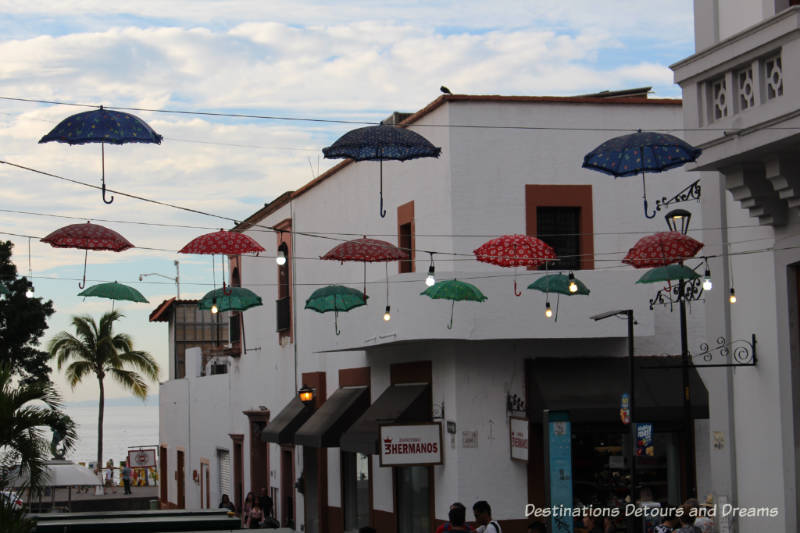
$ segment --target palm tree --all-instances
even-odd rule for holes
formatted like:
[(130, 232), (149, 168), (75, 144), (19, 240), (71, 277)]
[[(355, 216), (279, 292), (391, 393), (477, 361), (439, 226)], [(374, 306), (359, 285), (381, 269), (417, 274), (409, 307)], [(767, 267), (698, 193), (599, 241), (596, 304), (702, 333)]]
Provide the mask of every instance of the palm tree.
[(49, 342), (48, 349), (51, 357), (56, 359), (58, 369), (69, 362), (64, 374), (73, 389), (86, 377), (92, 374), (97, 378), (99, 389), (97, 468), (102, 468), (103, 423), (104, 409), (104, 379), (108, 376), (143, 400), (147, 397), (148, 387), (145, 378), (157, 381), (160, 369), (154, 358), (147, 352), (134, 350), (132, 338), (126, 334), (113, 332), (113, 323), (124, 316), (118, 310), (103, 314), (98, 325), (91, 316), (74, 316), (71, 321), (76, 331), (75, 336), (67, 332), (60, 332)]
[(0, 471), (0, 485), (6, 478), (5, 473), (19, 465), (18, 476), (27, 479), (27, 487), (35, 491), (39, 490), (46, 474), (45, 462), (48, 458), (49, 444), (44, 432), (47, 427), (61, 434), (65, 450), (72, 448), (76, 440), (76, 435), (73, 421), (61, 411), (62, 406), (60, 397), (50, 381), (25, 382), (14, 379), (14, 374), (9, 365), (1, 365), (0, 370)]

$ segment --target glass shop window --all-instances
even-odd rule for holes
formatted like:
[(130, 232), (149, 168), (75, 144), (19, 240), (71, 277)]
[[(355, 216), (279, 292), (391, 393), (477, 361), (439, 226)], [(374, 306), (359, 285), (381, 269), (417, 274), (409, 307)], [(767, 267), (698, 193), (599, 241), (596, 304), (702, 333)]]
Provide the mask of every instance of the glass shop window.
[(430, 467), (424, 466), (413, 466), (396, 468), (396, 484), (398, 533), (408, 533), (424, 531), (429, 531), (431, 527), (430, 487)]
[(343, 500), (344, 532), (357, 532), (360, 527), (369, 524), (369, 456), (358, 453), (342, 452), (341, 457), (341, 473), (343, 480)]

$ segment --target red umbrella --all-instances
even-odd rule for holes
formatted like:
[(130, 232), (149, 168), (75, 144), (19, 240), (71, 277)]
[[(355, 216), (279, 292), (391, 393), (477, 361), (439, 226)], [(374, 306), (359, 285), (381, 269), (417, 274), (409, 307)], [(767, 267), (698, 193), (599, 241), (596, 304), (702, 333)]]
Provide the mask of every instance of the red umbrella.
[(704, 244), (690, 237), (679, 232), (662, 232), (643, 237), (629, 250), (622, 262), (638, 268), (650, 268), (670, 265), (695, 256)]
[(252, 238), (242, 233), (221, 230), (217, 232), (205, 234), (194, 239), (184, 246), (178, 253), (195, 254), (213, 254), (236, 255), (253, 252), (262, 252), (266, 250), (261, 246)]
[(58, 248), (70, 248), (85, 249), (83, 280), (79, 285), (82, 290), (85, 286), (86, 266), (88, 255), (88, 250), (107, 250), (119, 252), (135, 246), (118, 233), (103, 226), (88, 222), (84, 224), (75, 224), (66, 226), (54, 231), (40, 240)]
[[(365, 237), (349, 241), (340, 244), (330, 250), (320, 258), (324, 260), (353, 261), (360, 261), (364, 263), (364, 293), (366, 297), (366, 262), (385, 262), (409, 259), (409, 253), (385, 241)], [(389, 316), (388, 287), (388, 268), (387, 271), (386, 285), (387, 301), (387, 308), (384, 316), (387, 321)]]
[[(478, 261), (493, 264), (504, 267), (536, 267), (551, 261), (557, 260), (557, 256), (552, 247), (540, 239), (527, 235), (516, 234), (512, 235), (504, 235), (488, 241), (473, 251)], [(514, 284), (514, 294), (519, 297), (522, 293), (517, 288), (516, 278)]]
[[(177, 252), (177, 253), (215, 255), (213, 254), (230, 255), (238, 255), (246, 253), (259, 252), (265, 251), (265, 249), (250, 237), (242, 233), (227, 231), (221, 229), (219, 231), (202, 235), (194, 239)], [(224, 261), (223, 264), (223, 293), (229, 295), (231, 290), (226, 288), (226, 284), (224, 280)]]

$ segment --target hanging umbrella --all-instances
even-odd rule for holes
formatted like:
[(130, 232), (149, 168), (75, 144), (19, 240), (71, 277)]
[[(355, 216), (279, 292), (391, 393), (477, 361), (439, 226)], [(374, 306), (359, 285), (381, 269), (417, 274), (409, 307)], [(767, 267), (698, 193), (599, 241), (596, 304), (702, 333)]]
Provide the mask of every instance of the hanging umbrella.
[(163, 138), (141, 119), (131, 114), (108, 110), (101, 105), (99, 109), (80, 113), (68, 117), (61, 122), (39, 141), (40, 144), (52, 141), (66, 143), (71, 145), (93, 143), (101, 143), (102, 179), (102, 197), (105, 204), (113, 203), (113, 196), (106, 200), (106, 192), (104, 166), (104, 144), (147, 143), (160, 144)]
[(439, 157), (442, 149), (435, 146), (422, 136), (406, 128), (381, 124), (377, 126), (363, 127), (347, 132), (330, 146), (322, 149), (325, 159), (349, 158), (358, 161), (380, 161), (380, 205), (379, 212), (381, 217), (385, 217), (386, 212), (383, 208), (382, 181), (382, 161), (387, 160), (405, 161), (411, 159), (430, 157)]
[[(202, 299), (198, 302), (198, 308), (202, 310), (210, 310), (216, 303), (218, 311), (243, 311), (253, 307), (262, 305), (262, 299), (257, 295), (248, 289), (239, 287), (231, 287), (223, 288), (213, 290), (205, 294)], [(242, 335), (242, 347), (245, 354), (246, 352), (246, 340), (244, 328), (244, 321), (241, 319)]]
[(638, 268), (649, 268), (669, 265), (695, 256), (698, 251), (704, 246), (701, 242), (679, 232), (662, 232), (643, 237), (629, 250), (622, 262)]
[(134, 247), (132, 243), (116, 232), (100, 225), (88, 222), (84, 224), (74, 224), (63, 227), (42, 238), (40, 242), (45, 242), (56, 248), (70, 248), (85, 249), (85, 255), (83, 277), (83, 281), (79, 283), (79, 288), (83, 289), (85, 285), (88, 250), (108, 250), (118, 252)]
[[(504, 235), (488, 241), (473, 251), (478, 261), (505, 267), (537, 267), (551, 260), (558, 260), (552, 247), (543, 241), (535, 237), (527, 235), (513, 234), (515, 235)], [(515, 271), (514, 292), (517, 297), (522, 294), (517, 288), (516, 275)]]
[(452, 330), (454, 306), (455, 301), (474, 301), (483, 302), (488, 298), (474, 285), (454, 279), (452, 280), (439, 281), (419, 294), (435, 299), (448, 299), (452, 301), (450, 322), (446, 327)]
[[(558, 293), (555, 317), (556, 322), (558, 318), (558, 312), (561, 293), (569, 296), (576, 295), (587, 295), (591, 293), (586, 285), (571, 274), (569, 276), (562, 274), (550, 274), (539, 278), (528, 286), (528, 289), (540, 291), (546, 293), (546, 316), (551, 316), (547, 313), (553, 313), (550, 310), (549, 293)], [(574, 285), (574, 290), (569, 289), (571, 285)]]
[[(256, 241), (243, 233), (228, 231), (221, 229), (219, 231), (202, 235), (195, 238), (178, 251), (178, 253), (191, 254), (213, 255), (217, 254), (226, 255), (238, 255), (255, 252), (262, 252), (266, 250)], [(224, 261), (223, 264), (223, 291), (226, 295), (230, 293), (224, 280)]]
[(331, 285), (315, 290), (306, 301), (305, 308), (309, 309), (322, 313), (334, 311), (335, 323), (334, 321), (335, 331), (337, 336), (341, 333), (338, 327), (338, 315), (339, 311), (346, 312), (354, 308), (366, 305), (366, 299), (369, 297), (358, 290), (347, 287), (338, 285)]
[(649, 215), (645, 184), (645, 172), (662, 172), (694, 161), (702, 154), (702, 149), (693, 147), (684, 141), (672, 135), (653, 132), (639, 132), (613, 138), (600, 145), (585, 156), (582, 167), (595, 170), (618, 177), (632, 176), (642, 173), (644, 209), (646, 218), (654, 218), (655, 212)]
[(636, 283), (653, 283), (666, 281), (685, 280), (691, 280), (700, 278), (700, 275), (690, 268), (683, 265), (674, 264), (658, 267), (647, 271)]
[[(366, 295), (366, 262), (387, 262), (401, 260), (407, 260), (409, 256), (408, 252), (395, 246), (388, 242), (376, 239), (370, 239), (365, 237), (360, 239), (356, 239), (342, 243), (334, 247), (320, 258), (324, 260), (337, 260), (342, 262), (349, 261), (360, 261), (364, 263), (364, 295)], [(387, 292), (388, 290), (388, 273), (387, 275)]]
[(78, 294), (78, 296), (89, 296), (105, 298), (112, 300), (112, 311), (113, 309), (113, 302), (119, 300), (125, 300), (140, 303), (150, 303), (139, 291), (132, 287), (114, 281), (109, 283), (103, 283), (89, 287)]

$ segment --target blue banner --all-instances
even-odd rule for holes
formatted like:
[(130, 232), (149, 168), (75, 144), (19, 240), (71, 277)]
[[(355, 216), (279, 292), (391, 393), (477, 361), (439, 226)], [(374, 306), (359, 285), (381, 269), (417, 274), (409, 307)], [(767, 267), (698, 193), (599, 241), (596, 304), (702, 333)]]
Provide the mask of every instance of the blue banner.
[[(549, 412), (548, 420), (549, 482), (550, 504), (551, 508), (573, 509), (573, 501), (571, 442), (571, 425), (566, 412)], [(566, 517), (554, 514), (551, 521), (551, 532), (556, 533), (573, 533), (573, 520), (570, 513), (566, 513)]]

